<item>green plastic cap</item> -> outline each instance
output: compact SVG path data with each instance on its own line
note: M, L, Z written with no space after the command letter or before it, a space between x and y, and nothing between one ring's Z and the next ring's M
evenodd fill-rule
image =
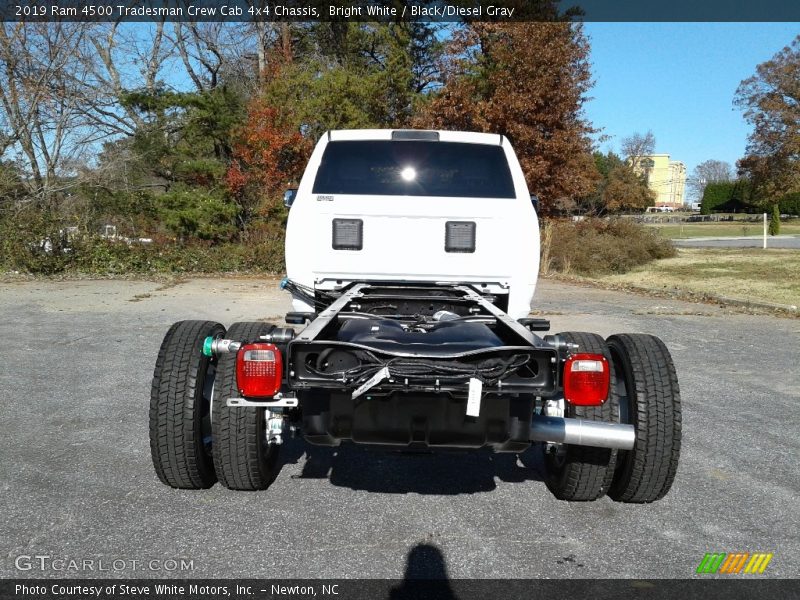
M209 336L205 338L203 345L202 352L204 356L211 357L213 356L212 345L214 340L213 336Z

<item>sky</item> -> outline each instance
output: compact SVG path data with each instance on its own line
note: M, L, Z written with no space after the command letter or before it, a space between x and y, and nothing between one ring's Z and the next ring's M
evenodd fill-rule
M735 167L736 160L743 156L750 127L744 120L741 110L733 106L734 94L740 82L754 74L757 65L769 59L800 34L800 23L607 23L591 22L584 25L591 47L590 59L595 86L588 92L592 99L585 105L586 117L609 139L598 144L599 150L619 152L621 139L635 132L653 131L656 139L656 152L670 154L672 159L684 162L689 176L697 164L709 159L723 160ZM181 69L176 69L171 84L179 88L190 87L190 82Z
M586 23L584 32L590 37L592 69L595 83L584 111L591 122L611 139L598 145L602 151L619 151L621 139L635 132L653 131L656 139L656 153L669 153L672 159L684 162L690 175L696 165L708 159L728 161L735 168L736 160L743 156L750 127L744 120L741 110L733 106L734 94L740 82L754 74L757 65L769 59L800 34L800 23Z

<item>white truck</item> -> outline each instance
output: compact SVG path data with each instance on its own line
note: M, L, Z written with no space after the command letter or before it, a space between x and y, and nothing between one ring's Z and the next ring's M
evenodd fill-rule
M230 489L265 490L275 478L275 458L288 431L300 431L309 444L334 446L347 442L400 449L479 449L520 454L534 444L544 453L545 483L559 499L593 501L605 495L623 502L653 502L668 493L676 472L681 444L681 409L678 383L671 356L660 338L643 334L618 334L607 338L579 331L539 336L550 327L545 319L528 317L538 275L539 233L535 206L510 141L500 134L407 130L347 130L329 132L318 141L298 188L287 192L286 277L281 286L292 295L293 311L285 315L288 325L306 326L300 330L259 322L239 322L228 328L210 321L180 321L167 332L156 362L150 403L150 437L153 462L160 481L175 488L202 489L219 482Z

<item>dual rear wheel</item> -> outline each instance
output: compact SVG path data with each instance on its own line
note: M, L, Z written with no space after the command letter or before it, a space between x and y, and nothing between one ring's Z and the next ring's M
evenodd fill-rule
M207 489L217 481L227 488L239 490L260 490L268 487L274 478L278 446L268 443L266 433L266 409L227 407L227 399L239 395L236 383L236 355L232 353L210 358L201 353L206 337L224 337L227 333L222 325L208 321L182 321L173 325L165 336L158 355L151 390L150 415L150 435L151 455L157 475L162 482L174 488L187 489ZM231 339L257 342L260 336L270 333L274 325L258 322L245 322L232 325L227 334Z
M599 407L587 407L565 404L565 417L633 424L636 435L634 447L628 451L569 445L544 445L545 481L552 493L559 499L575 501L592 501L607 494L614 500L633 503L647 503L661 499L671 488L677 470L681 441L681 407L680 394L674 363L664 343L658 337L642 334L617 334L605 340L596 334L576 332L561 333L567 343L577 344L580 351L606 355L611 367L611 388L608 400Z

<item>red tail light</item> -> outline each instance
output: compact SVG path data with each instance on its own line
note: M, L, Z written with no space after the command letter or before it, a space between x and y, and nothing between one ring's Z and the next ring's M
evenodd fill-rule
M566 360L564 371L564 393L566 401L574 405L589 406L597 406L603 404L608 399L610 382L610 369L608 361L602 354L579 353L571 356Z
M272 343L253 343L244 345L240 348L237 354L237 386L242 396L256 398L272 397L280 390L283 370L281 351Z

